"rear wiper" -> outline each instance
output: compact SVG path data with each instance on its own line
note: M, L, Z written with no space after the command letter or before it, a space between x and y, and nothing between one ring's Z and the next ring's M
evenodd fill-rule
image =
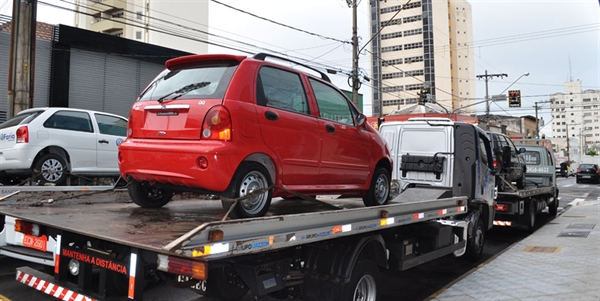
M173 100L178 98L194 90L196 90L202 88L211 84L211 82L198 82L200 83L190 84L185 86L175 91L169 93L157 99L158 102L162 104L165 99L175 94L177 94L176 95L169 99Z

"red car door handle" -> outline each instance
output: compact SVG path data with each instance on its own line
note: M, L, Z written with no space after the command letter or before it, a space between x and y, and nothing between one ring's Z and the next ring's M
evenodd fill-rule
M269 120L276 121L274 120L278 120L278 116L277 113L270 111L266 111L265 113L265 117Z
M334 133L336 130L334 126L330 124L327 124L326 126L326 130L331 133Z

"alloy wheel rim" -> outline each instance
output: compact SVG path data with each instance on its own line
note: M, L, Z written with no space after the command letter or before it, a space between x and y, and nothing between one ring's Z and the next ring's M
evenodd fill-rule
M50 182L55 182L59 180L62 176L63 174L63 166L60 161L59 161L55 159L51 159L44 161L41 167L41 173L44 179Z

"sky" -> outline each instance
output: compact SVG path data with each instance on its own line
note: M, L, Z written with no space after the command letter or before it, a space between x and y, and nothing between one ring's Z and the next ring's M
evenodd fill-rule
M541 126L541 132L551 137L551 116L548 101L552 93L562 92L564 83L570 80L581 80L584 89L600 89L600 16L599 1L595 0L469 0L472 8L475 75L507 73L508 77L491 79L488 83L489 95L494 95L506 90L521 90L522 108L509 108L505 102L490 103L490 114L517 116L529 115L535 116L534 104L538 101L538 113L547 126ZM209 1L209 33L227 38L211 38L217 43L252 52L268 52L308 60L308 64L321 68L335 69L342 72L331 76L332 82L341 89L350 90L346 73L351 70L352 51L349 43L352 35L352 11L344 0L308 0L302 1L274 0L167 0L172 1ZM53 8L45 3L66 6L75 0L38 0L38 21L54 24L73 25L72 12ZM358 0L357 24L360 48L370 41L369 26L369 0ZM371 93L369 82L364 82L359 92L364 95L365 106L363 110L367 116L371 114ZM363 75L370 76L370 56L364 50L359 57L359 67ZM485 99L485 80L473 78L476 82L476 96L479 102ZM12 0L0 0L0 14L10 15ZM247 54L215 46L209 46L209 53L224 53ZM485 113L485 103L477 106L478 114ZM409 0L386 0L393 3L404 4ZM254 14L254 16L232 9L226 5ZM273 22L287 25L298 30L278 25ZM268 19L274 22L261 19L256 16Z

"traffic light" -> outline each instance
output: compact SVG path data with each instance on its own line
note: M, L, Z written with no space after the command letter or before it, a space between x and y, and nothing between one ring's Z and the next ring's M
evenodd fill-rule
M509 107L521 108L521 101L520 90L510 90L508 91L508 95Z

